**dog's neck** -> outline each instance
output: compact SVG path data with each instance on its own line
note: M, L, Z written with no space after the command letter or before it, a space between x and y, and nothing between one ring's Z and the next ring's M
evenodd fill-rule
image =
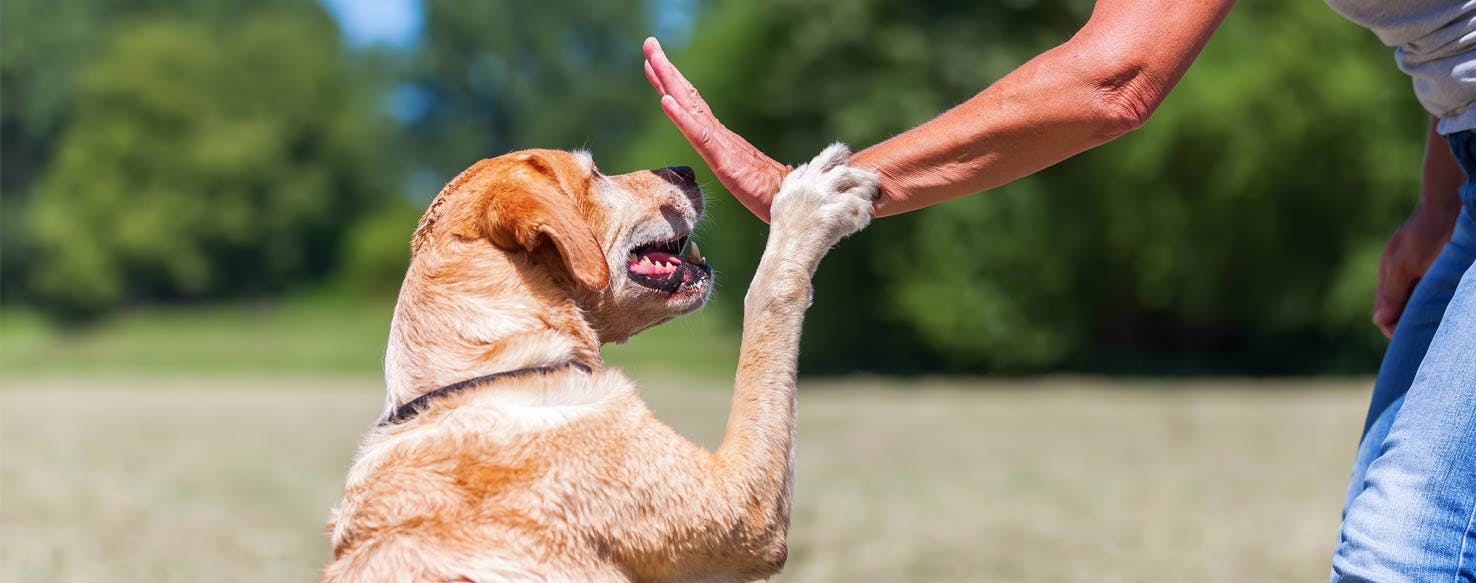
M461 255L461 260L412 262L398 300L390 332L385 365L387 412L437 388L480 376L521 369L575 362L602 369L599 336L586 320L584 311L566 288L535 269L522 254Z

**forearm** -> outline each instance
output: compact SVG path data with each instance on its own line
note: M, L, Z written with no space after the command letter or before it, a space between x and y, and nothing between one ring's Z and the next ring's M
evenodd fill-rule
M1036 57L961 105L916 128L857 154L851 161L854 166L876 168L882 177L882 195L876 207L877 216L897 214L1003 185L1109 141L1141 125L1188 68L1232 5L1232 0L1165 3L1130 0L1102 0L1087 25L1068 42Z
M1459 195L1459 190L1467 178L1449 147L1449 143L1436 130L1437 119L1432 118L1428 127L1426 149L1422 170L1420 205L1426 210L1437 211L1455 216L1462 204Z
M878 216L898 214L996 187L1028 175L1115 138L1137 125L1125 108L1119 114L1107 98L1092 91L1077 68L1060 66L1072 62L1065 45L1034 59L959 106L907 132L858 153L852 162L860 167L875 167L882 178L882 194L876 208Z

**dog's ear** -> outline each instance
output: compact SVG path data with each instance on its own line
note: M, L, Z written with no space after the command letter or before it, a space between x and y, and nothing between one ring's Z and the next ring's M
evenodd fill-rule
M585 216L581 213L574 195L568 191L554 165L536 155L528 155L512 170L489 184L484 226L487 237L493 244L505 249L531 252L546 244L552 244L557 250L569 275L580 285L591 290L600 290L608 285L610 276L608 264L594 231Z

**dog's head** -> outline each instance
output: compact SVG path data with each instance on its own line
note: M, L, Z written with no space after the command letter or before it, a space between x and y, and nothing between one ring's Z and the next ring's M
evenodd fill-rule
M688 240L702 213L705 204L690 168L671 167L611 176L599 171L587 153L546 150L526 150L479 162L448 184L422 218L411 245L416 262L427 248L453 239L458 254L506 254L515 256L519 279L549 283L578 303L602 342L621 341L635 333L701 307L711 294L712 270ZM458 262L465 266L496 264L476 260Z

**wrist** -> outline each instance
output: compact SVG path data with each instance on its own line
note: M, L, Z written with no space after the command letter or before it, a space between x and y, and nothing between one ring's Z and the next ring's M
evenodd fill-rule
M792 166L773 161L770 168L765 173L765 177L759 181L760 192L749 192L750 197L766 207L771 204L776 194L782 187L785 179L795 168Z
M1452 205L1445 199L1441 198L1429 200L1421 198L1408 222L1414 224L1417 228L1446 233L1452 232L1462 208L1459 199Z
M1437 131L1438 121L1432 117L1428 129L1424 160L1422 165L1420 198L1419 207L1415 212L1429 212L1439 216L1455 216L1461 209L1460 191L1468 178L1453 154L1449 144Z
M1448 217L1452 219L1459 214L1462 208L1462 201L1458 196L1447 194L1436 195L1424 194L1420 198L1413 214L1427 216L1433 218L1443 218Z
M775 167L770 174L775 177L774 186L768 193L768 198L772 199L773 196L778 190L787 176L794 170L794 166L775 162Z

